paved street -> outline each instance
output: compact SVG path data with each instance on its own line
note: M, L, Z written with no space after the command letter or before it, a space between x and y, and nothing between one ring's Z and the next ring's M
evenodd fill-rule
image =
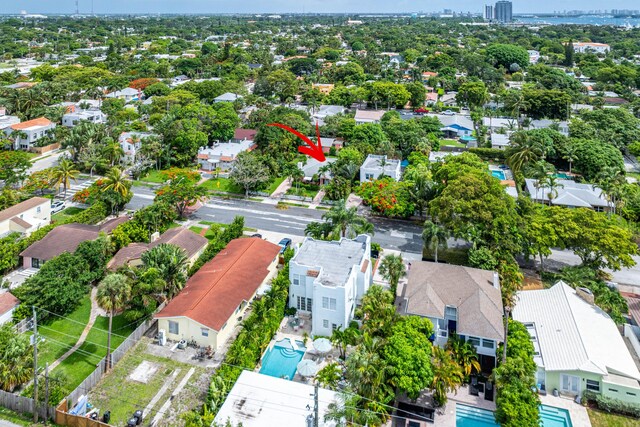
M32 174L32 173L46 169L51 167L56 166L60 156L66 153L66 150L59 150L45 155L44 155L39 159L34 161L31 168L29 169L28 174Z

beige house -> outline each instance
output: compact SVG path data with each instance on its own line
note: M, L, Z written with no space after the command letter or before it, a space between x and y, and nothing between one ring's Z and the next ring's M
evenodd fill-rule
M195 340L199 346L211 346L214 351L226 342L242 319L248 305L255 299L259 289L275 275L277 270L277 258L281 247L258 238L241 238L232 241L210 261L205 264L189 279L184 288L168 305L155 316L158 321L158 328L165 331L168 340Z
M43 226L49 225L51 221L51 200L46 198L38 197L34 197L1 211L0 212L0 236L4 236L14 232L22 233L27 235Z

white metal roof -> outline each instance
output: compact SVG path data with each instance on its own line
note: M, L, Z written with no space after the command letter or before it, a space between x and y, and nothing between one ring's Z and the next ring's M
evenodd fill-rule
M245 370L241 374L214 420L214 425L224 425L229 419L233 425L241 423L245 427L300 426L307 426L307 416L313 413L314 403L314 393L312 385L295 382ZM324 416L330 403L337 401L336 392L319 387L319 427L333 427L337 424L332 421L324 422Z
M519 292L513 314L514 319L525 324L532 323L536 333L542 360L536 361L548 371L585 371L607 376L611 382L617 376L635 379L635 385L640 379L640 374L613 320L600 308L587 302L577 295L574 289L561 281L549 289Z

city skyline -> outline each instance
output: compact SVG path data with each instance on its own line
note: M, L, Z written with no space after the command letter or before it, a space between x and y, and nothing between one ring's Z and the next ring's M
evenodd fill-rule
M283 0L263 0L221 4L219 1L199 0L184 0L179 3L163 0L79 0L78 9L80 13L112 14L127 13L135 14L156 13L190 14L245 13L370 13L438 12L448 9L458 12L482 13L487 2L464 0L454 2L439 0L423 4L407 0L401 0L391 3L380 0L352 0L348 1L332 0L303 0L299 1ZM594 0L586 1L571 0L562 3L562 7L550 0L542 0L533 5L529 2L521 1L513 2L513 13L551 13L555 11L581 10L586 11L621 9L639 9L636 0L622 0L610 5L607 9L602 9L602 3ZM76 0L60 0L53 2L46 0L24 0L18 3L4 8L3 14L17 14L24 10L29 13L66 14L74 13L76 9Z

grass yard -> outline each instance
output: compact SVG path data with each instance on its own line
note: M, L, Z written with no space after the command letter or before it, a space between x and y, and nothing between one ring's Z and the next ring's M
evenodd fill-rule
M201 184L201 186L210 191L223 192L231 193L236 194L244 194L244 189L237 185L227 178L213 178L208 180Z
M189 227L189 231L190 230L197 234L200 234L204 228L195 226L193 226Z
M72 346L76 343L87 323L90 317L91 305L90 297L87 295L76 309L65 318L52 316L50 320L38 325L38 333L44 338L44 342L39 345L38 350L38 361L39 366L44 367L46 363L51 363L61 356Z
M309 205L304 204L300 203L289 202L283 201L279 201L276 206L277 208L282 209L286 209L289 207L296 207L309 208Z
M264 189L264 192L269 194L271 195L285 179L285 177L279 177L274 179L266 189Z
M12 411L3 407L0 407L0 420L5 420L18 425L23 426L31 426L33 423L33 418L30 416L26 416Z
M55 222L63 221L74 215L79 213L83 211L84 209L72 206L73 207L68 207L57 213L52 215L51 219Z
M163 171L159 171L154 169L154 170L149 171L145 176L140 178L140 181L153 183L160 184L164 183L166 180L165 178L162 174Z
M63 372L67 379L68 389L73 390L94 370L102 358L106 355L108 331L108 317L98 316L94 325L90 331L86 340L75 353L72 354L59 365L54 371L59 372ZM123 316L116 316L113 318L111 347L114 351L135 328L135 324L131 325Z
M640 420L628 417L617 415L596 410L588 408L587 410L588 412L592 427L640 427Z
M112 372L105 376L91 392L89 396L89 401L103 413L106 409L111 411L111 425L118 426L125 426L128 419L135 410L144 409L161 389L167 380L171 382L167 389L157 401L150 412L144 414L145 420L145 425L149 424L158 411L169 397L177 385L193 366L171 359L152 355L146 352L147 345L152 345L148 339L143 338L114 368ZM165 413L160 421L159 426L184 424L176 419L180 414L196 407L205 399L209 375L203 367L197 367L184 389L172 400L170 410ZM144 361L151 363L157 369L145 383L132 380L129 375ZM174 379L169 380L178 369L179 371Z
M168 229L180 227L182 225L174 221L170 225L169 223Z
M461 148L465 148L466 146L466 144L461 143L455 140L452 140L447 139L443 140L440 140L440 145L443 146L457 147Z
M295 184L287 190L286 194L304 197L312 199L319 193L320 187L316 185L310 184L298 183L300 184Z

